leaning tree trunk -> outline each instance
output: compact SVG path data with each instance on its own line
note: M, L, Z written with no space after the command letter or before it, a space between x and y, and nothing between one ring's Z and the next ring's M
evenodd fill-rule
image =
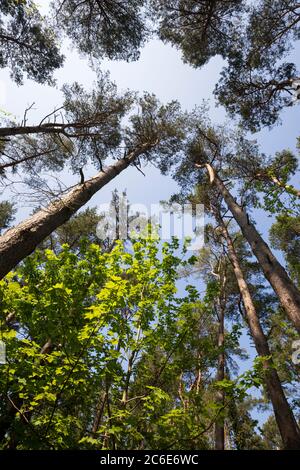
M281 436L283 443L285 449L300 449L300 431L292 411L286 398L277 372L273 364L271 359L264 361L263 365L265 373L264 377L266 388L272 404L276 420ZM239 289L245 309L247 322L256 347L257 353L261 356L271 356L270 350L267 340L260 323L248 286L246 282L231 238L228 232L227 228L222 219L218 217L228 249L228 255L233 267Z
M58 200L52 203L47 208L42 209L32 216L15 227L8 230L0 238L0 280L22 260L27 256L32 253L39 244L56 229L70 219L72 215L91 199L93 195L125 169L140 155L151 148L151 144L145 144L138 149L132 152L126 157L118 161L113 165L107 167L96 175L82 184L76 185L69 193Z
M217 188L223 197L234 218L240 227L243 234L250 245L254 254L259 262L265 276L271 285L278 297L280 302L288 316L300 334L300 293L293 283L282 265L278 261L267 244L251 222L246 212L235 200L215 171L210 164L205 164L210 176L210 180Z

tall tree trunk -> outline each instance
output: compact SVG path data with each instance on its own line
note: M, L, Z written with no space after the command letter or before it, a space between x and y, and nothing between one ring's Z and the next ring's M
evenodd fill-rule
M218 347L220 351L218 357L218 363L216 379L218 381L223 381L225 377L225 363L224 340L224 327L225 309L223 303L224 302L220 302L220 307L218 310L219 321L218 338ZM224 420L222 419L215 424L215 450L224 450L225 444ZM225 401L224 390L222 389L217 391L217 395L216 400L217 404L223 407Z
M282 265L278 261L267 244L263 239L255 227L251 222L246 212L235 200L215 171L210 164L205 164L210 176L210 180L217 188L223 197L234 218L240 227L245 238L251 246L253 253L256 257L261 267L266 278L269 282L277 295L281 304L298 331L300 334L300 293L293 283Z
M47 208L42 209L32 216L15 227L8 230L0 238L0 280L22 260L27 256L48 236L56 229L67 221L85 204L90 200L93 195L125 169L140 155L151 148L151 144L145 144L138 149L133 151L126 157L107 167L96 175L82 184L76 185L69 193L58 200L52 203Z
M277 372L273 365L272 360L266 360L263 365L265 372L265 383L268 394L272 403L276 421L282 438L283 444L285 449L300 449L300 431L292 411L286 398ZM224 222L220 215L218 218L222 229L223 235L226 241L228 249L228 255L233 267L236 278L245 309L247 321L254 341L257 352L260 356L270 356L271 354L267 340L260 323L248 286L246 282L231 238Z

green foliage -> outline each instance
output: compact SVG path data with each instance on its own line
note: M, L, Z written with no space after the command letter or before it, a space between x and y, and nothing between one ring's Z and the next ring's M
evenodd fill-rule
M254 360L252 369L246 371L242 374L235 380L230 380L226 378L224 380L216 382L215 385L216 388L225 390L228 396L232 396L235 400L239 401L243 401L248 394L248 390L253 387L258 388L262 386L264 382L263 379L265 371L264 368L264 363L270 359L270 356L266 357L261 356L257 356Z
M259 265L252 260L241 233L234 233L234 245L264 334L270 347L271 356L256 357L252 368L238 375L235 358L247 358L240 341L247 319L234 268L229 261L221 223L227 212L219 192L208 177L204 164L211 163L224 183L246 209L261 208L278 218L270 233L272 246L284 252L291 277L300 285L299 250L299 190L290 183L298 168L298 160L291 151L285 150L268 157L261 153L256 141L248 139L245 131L273 125L279 118L280 111L291 104L292 84L298 74L295 64L285 61L294 40L299 39L299 3L295 0L224 1L166 0L135 1L52 0L52 22L42 17L32 0L4 0L0 8L0 67L9 67L14 80L20 85L24 77L51 84L54 70L63 64L57 41L66 35L80 52L90 57L93 63L101 58L135 60L152 29L165 41L180 49L185 62L199 68L218 55L227 60L214 94L232 117L239 115L243 123L237 130L211 124L206 103L189 113L183 113L177 100L163 106L154 95L146 92L141 96L127 91L119 95L108 75L99 72L92 90L86 90L77 82L63 87L64 101L62 108L45 117L32 133L23 134L28 109L20 126L8 113L2 112L5 125L14 128L11 135L0 140L0 174L3 181L20 169L26 183L37 191L43 188L45 170L55 172L68 168L79 175L84 186L84 166L91 164L99 171L107 158L120 159L135 151L139 156L133 164L152 161L165 174L171 172L181 189L171 200L203 204L207 215L216 217L217 225L206 225L206 246L195 255L187 257L187 239L181 247L177 239L162 244L157 237L131 235L130 243L115 241L110 245L96 239L95 228L101 218L94 209L87 209L56 230L39 248L0 283L0 338L7 346L7 363L0 367L0 449L212 449L215 445L214 431L221 427L228 432L226 447L237 449L279 449L283 446L272 416L257 430L258 422L250 415L254 406L269 407L270 399L265 379L270 367L275 367L297 417L300 407L297 391L299 367L291 362L291 343L298 337L262 278ZM180 297L177 283L182 273L195 275L205 282L205 293L200 300L198 287L188 284ZM0 230L8 227L15 216L13 203L0 202ZM257 400L249 397L254 388L263 393ZM117 204L119 195L114 193L113 203ZM282 392L279 382L273 390Z
M40 83L52 83L52 78L53 71L61 66L63 62L63 57L60 53L58 44L58 40L53 31L46 23L39 12L35 3L30 0L18 1L2 0L0 10L0 67L9 67L11 72L11 76L18 84L22 84L24 73L29 78L35 80Z
M55 0L51 2L54 13L58 20L58 25L71 39L75 47L81 52L98 59L106 55L109 59L130 60L136 60L139 55L139 48L143 43L147 34L145 20L142 14L142 9L145 2L142 0L122 1L102 0L101 2L94 0L86 0L79 2L75 0Z
M204 65L212 57L216 55L226 56L228 51L229 44L233 40L235 23L241 15L245 3L244 0L231 0L225 2L221 0L212 2L189 0L151 0L152 15L158 22L158 32L159 36L163 41L167 41L176 47L181 49L184 61L189 63L196 67Z
M77 254L64 244L56 253L51 250L37 251L15 272L8 275L0 284L1 339L6 342L8 363L1 366L1 392L0 439L2 448L11 448L12 444L18 449L115 449L212 448L210 431L220 414L226 415L226 410L215 401L216 388L210 377L220 352L216 345L216 327L213 317L212 303L219 286L211 284L204 301L200 301L195 288L187 285L185 297L179 297L177 292L178 266L189 264L191 260L181 261L177 254L179 247L177 238L161 245L157 237L144 237L135 239L128 251L119 240L110 252L102 252L98 245L83 242ZM237 327L228 336L226 351L237 346L239 334ZM253 376L243 384L243 392L254 383ZM229 402L237 395L227 393Z
M16 210L15 209L13 204L8 201L3 201L1 202L0 203L0 232L4 229L6 229L14 219L14 214Z

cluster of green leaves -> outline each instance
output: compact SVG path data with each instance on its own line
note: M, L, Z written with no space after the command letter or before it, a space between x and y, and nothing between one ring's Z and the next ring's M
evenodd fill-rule
M159 247L156 240L142 239L133 244L129 253L119 241L110 253L102 253L98 245L83 244L79 254L75 254L65 244L58 255L50 250L34 253L20 269L1 282L1 335L7 346L8 365L1 366L1 392L2 398L0 426L4 426L11 413L12 404L18 409L2 437L2 448L14 440L18 448L84 448L90 445L100 447L137 448L146 440L153 446L158 438L163 439L164 431L170 428L168 442L177 436L176 427L169 427L170 421L181 422L183 411L177 408L174 398L160 381L160 374L170 375L173 369L183 365L182 358L177 365L172 358L184 337L192 332L190 315L194 315L195 302L177 297L175 283L177 266L180 260L173 252L179 246L176 241L163 247L161 261L158 256ZM94 429L94 424L105 389L107 393L105 411ZM187 419L190 432L194 432L192 412ZM162 428L157 436L152 426ZM44 347L50 340L51 346L46 353ZM13 315L13 319L6 323L7 318ZM204 426L200 418L199 427ZM157 369L151 373L150 367Z

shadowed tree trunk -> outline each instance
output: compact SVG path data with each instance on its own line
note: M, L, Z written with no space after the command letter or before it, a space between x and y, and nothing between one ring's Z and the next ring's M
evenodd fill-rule
M263 363L265 374L264 378L267 391L273 406L275 417L281 436L283 443L285 449L300 449L300 431L292 411L286 398L277 372L273 365L271 358ZM246 317L255 345L257 352L260 356L271 356L271 354L267 340L262 328L247 284L245 279L231 238L224 222L220 214L217 218L222 230L223 235L226 241L228 249L228 255L233 267L235 275L246 313Z
M18 441L11 428L18 414L20 415L21 420L24 425L30 425L31 418L32 416L32 412L27 412L25 417L25 414L21 413L21 409L23 405L23 398L20 398L17 393L9 395L8 393L4 394L1 394L3 403L5 403L5 408L1 415L0 420L0 443L2 443L8 434L9 438L7 448L11 450L15 450L18 443ZM51 339L49 338L40 350L40 354L45 355L50 354L53 349L53 344ZM44 360L40 359L40 364L44 365Z
M219 191L240 228L245 238L248 242L263 271L266 278L269 282L277 295L282 306L300 334L300 293L293 283L282 265L278 261L267 244L263 239L255 227L250 221L249 217L246 212L235 200L222 181L209 163L203 165L195 164L202 167L205 166L208 171L210 178L210 182L215 185Z

